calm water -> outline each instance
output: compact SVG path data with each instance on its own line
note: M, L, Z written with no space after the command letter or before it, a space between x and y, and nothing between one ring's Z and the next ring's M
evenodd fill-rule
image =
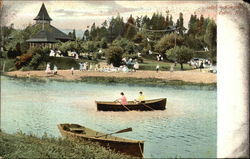
M94 129L103 132L112 132L129 127L133 128L132 132L125 133L117 135L118 136L145 141L145 157L193 157L197 158L204 157L216 157L216 100L217 94L216 89L209 89L206 87L185 86L176 88L171 86L165 87L149 87L139 86L117 85L91 84L81 83L48 81L44 82L17 79L13 79L6 77L1 77L1 102L2 112L1 116L2 122L2 129L8 133L14 133L21 130L22 132L35 134L41 137L45 132L50 135L58 137L60 134L56 126L58 123L77 123ZM157 98L168 97L167 109L164 111L138 112L134 111L130 112L97 112L94 100L113 100L119 97L121 91L125 92L128 99L133 99L137 96L139 91L144 91L146 98Z

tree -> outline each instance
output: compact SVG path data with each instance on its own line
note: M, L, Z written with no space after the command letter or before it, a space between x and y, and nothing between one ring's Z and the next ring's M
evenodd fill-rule
M180 29L178 29L181 36L182 35L183 35L184 26L183 25L184 22L183 15L181 12L179 15L179 19L177 19L176 27Z
M181 65L181 70L183 70L183 64L188 62L189 61L190 61L193 56L194 52L192 49L188 48L185 46L180 46L182 47L176 46L178 47L175 47L167 51L166 54L168 58L169 59L173 61L175 61Z
M143 39L145 39L145 36L140 32L139 32L134 36L133 41L136 43L142 43Z
M112 46L105 51L107 62L109 64L113 64L113 66L118 67L121 65L122 61L122 55L124 54L124 50L121 47L117 46Z
M115 46L117 46L123 48L125 53L131 54L135 52L136 48L134 43L127 39L123 38L119 39L118 41L118 39L113 41L112 45Z
M173 34L175 33L170 33L172 34L168 34L163 37L157 42L155 46L155 50L159 52L160 53L164 54L166 51L167 50L171 48L175 47L175 43L178 47L179 46L184 44L184 38L179 35Z
M72 34L72 39L75 40L76 40L76 33L74 28Z
M97 49L96 42L92 41L88 41L86 42L85 42L83 46L84 50L84 51L92 53L96 51L97 51L98 47Z
M172 14L170 17L169 26L173 26L173 21Z
M130 17L129 17L127 22L125 26L125 36L126 38L131 40L132 39L133 39L137 32L135 26L136 26L134 18L133 18L131 14Z
M93 23L90 30L90 40L95 40L95 39L97 35L95 24L96 23Z
M109 39L108 37L109 42L111 42L118 37L122 37L120 36L124 35L124 25L125 27L123 20L123 19L119 14L116 18L112 17L111 21L110 21L108 30L109 32Z
M69 36L72 38L73 36L72 37L72 32L69 32L68 35Z
M100 48L106 49L107 47L108 49L108 45L107 40L105 37L101 39L100 44Z
M210 54L210 56L213 62L216 63L216 59L217 53L216 49L217 43L217 27L215 22L213 21L215 20L210 20L210 22L208 24L205 35L204 36L204 40L205 42L208 46Z
M83 40L84 40L88 41L90 38L90 34L88 28L87 31L86 29L84 33Z
M166 16L165 26L168 27L170 22L169 21L169 15Z
M188 34L192 34L194 36L198 33L197 30L198 32L198 27L199 19L197 19L197 15L191 15L188 25L189 31L188 29Z
M140 29L142 26L142 16L140 17L137 16L135 21L136 25L139 29L136 31L138 31L142 30Z

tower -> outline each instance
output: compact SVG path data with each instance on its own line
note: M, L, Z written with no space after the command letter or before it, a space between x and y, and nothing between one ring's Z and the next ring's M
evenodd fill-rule
M36 22L36 24L46 24L47 22L49 25L52 20L49 15L44 4L45 3L43 3L38 14L34 19Z

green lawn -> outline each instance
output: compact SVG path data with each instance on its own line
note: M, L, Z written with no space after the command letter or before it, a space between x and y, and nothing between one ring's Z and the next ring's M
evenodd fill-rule
M114 159L121 158L128 159L132 157L130 156L122 155L106 149L97 144L89 142L72 141L64 139L58 138L49 137L45 135L41 138L36 137L32 135L26 135L22 133L18 133L13 135L5 134L7 133L0 132L0 157L7 158L81 158L92 159L96 158L105 159Z
M72 69L70 68L74 67L74 69L79 69L79 63L82 62L87 62L93 64L93 65L97 63L98 61L84 59L80 59L76 60L74 58L68 57L49 57L47 61L51 63L52 69L54 64L59 68L57 69ZM142 70L156 70L156 65L159 64L161 72L162 71L169 71L172 64L173 65L175 64L173 63L162 61L158 61L151 59L147 58L143 58L143 63L140 63L139 69ZM7 59L1 58L1 64L0 68L2 72L3 67L3 63L5 63L5 71L11 71L16 70L15 65L15 59ZM40 70L45 70L46 66L46 62L42 62L37 69ZM193 69L188 64L184 64L184 70L188 70ZM175 72L177 70L181 70L180 68L180 64L177 64L174 68ZM22 70L29 70L31 69L26 67ZM106 61L101 61L104 62Z
M143 63L140 63L140 68L138 69L143 70L156 70L156 65L159 64L161 72L162 71L169 71L171 67L171 65L174 65L174 63L167 62L163 61L158 61L150 59L148 59L144 58L143 61ZM184 69L184 70L188 70L192 69L191 66L187 65L189 64L185 64L183 65ZM174 68L174 70L181 70L181 68L180 64L177 64Z

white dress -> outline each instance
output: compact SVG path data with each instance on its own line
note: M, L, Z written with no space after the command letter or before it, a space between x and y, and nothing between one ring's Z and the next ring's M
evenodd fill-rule
M45 72L47 73L51 73L50 64L47 64Z

